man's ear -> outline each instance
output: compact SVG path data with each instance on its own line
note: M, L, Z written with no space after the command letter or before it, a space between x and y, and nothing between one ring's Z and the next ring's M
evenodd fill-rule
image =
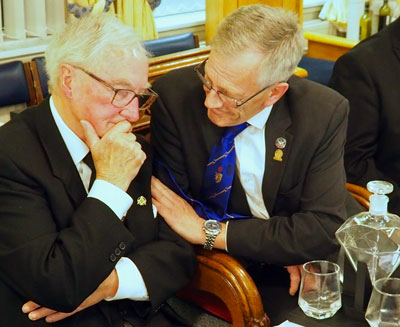
M274 104L285 94L289 87L289 84L285 82L279 82L272 86L269 91L269 94L264 104L266 106L264 107L270 106Z
M73 76L74 74L73 69L70 65L64 64L63 63L60 67L60 88L62 92L65 96L66 97L70 99L72 98L73 91L72 90L72 84Z

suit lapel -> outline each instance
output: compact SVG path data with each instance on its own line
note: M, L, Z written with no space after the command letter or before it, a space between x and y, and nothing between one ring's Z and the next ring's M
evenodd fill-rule
M222 137L224 130L224 128L219 127L213 124L209 119L207 115L208 114L202 114L201 118L204 122L200 125L203 126L203 136L206 143L207 148L208 152L207 161L210 156L213 148L216 143L219 142ZM206 109L204 109L203 112L206 112Z
M274 105L266 126L265 133L266 155L264 175L262 189L265 204L267 209L270 214L272 213L275 200L277 193L289 155L292 141L292 135L286 130L291 124L291 119L286 101L285 102L286 97L285 96ZM275 144L277 139L281 137L286 140L286 146L281 149L283 152L282 161L275 160L275 152L278 148Z
M399 38L400 32L400 18L399 18L394 22L392 24L391 38L393 49L393 50L399 61L400 61L400 36Z
M37 109L35 126L47 157L54 176L62 181L69 196L73 202L75 207L79 205L84 197L87 195L78 172L58 129L51 113L48 98ZM37 125L46 126L46 128L41 128Z

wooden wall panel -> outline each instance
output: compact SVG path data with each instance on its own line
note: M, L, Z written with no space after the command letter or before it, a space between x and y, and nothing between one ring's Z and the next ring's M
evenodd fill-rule
M241 6L253 4L265 4L273 6L282 7L288 10L291 10L299 15L299 22L302 23L302 14L303 8L302 0L206 0L206 24L205 28L206 34L206 41L208 45L217 28L220 21L230 13L235 10Z

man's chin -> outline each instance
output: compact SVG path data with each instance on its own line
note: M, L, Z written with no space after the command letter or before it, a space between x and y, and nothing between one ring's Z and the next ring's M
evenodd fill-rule
M215 125L219 127L224 127L231 126L233 125L231 121L227 119L226 118L224 114L220 112L216 112L215 110L209 109L208 112L208 117L211 122Z

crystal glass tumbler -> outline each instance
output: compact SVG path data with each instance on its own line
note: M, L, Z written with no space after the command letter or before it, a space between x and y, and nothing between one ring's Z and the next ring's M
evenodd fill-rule
M298 302L300 307L307 316L317 319L325 319L333 316L341 307L341 287L339 277L340 268L337 264L327 261L318 260L304 263L301 282Z
M371 327L400 327L400 278L383 278L375 281L374 286L367 309L365 317Z

